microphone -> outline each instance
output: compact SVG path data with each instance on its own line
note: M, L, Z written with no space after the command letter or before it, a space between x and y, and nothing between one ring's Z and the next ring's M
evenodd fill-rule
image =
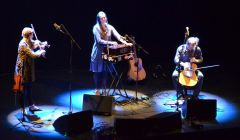
M189 36L189 27L186 27L186 36Z
M131 42L135 44L135 40L134 39L130 37L126 34L125 36L126 38L127 39Z
M54 23L53 25L55 28L57 30L63 33L64 33L61 28L63 26L61 25L56 24L58 23Z
M126 35L125 36L121 36L119 37L126 41L128 41L126 37Z

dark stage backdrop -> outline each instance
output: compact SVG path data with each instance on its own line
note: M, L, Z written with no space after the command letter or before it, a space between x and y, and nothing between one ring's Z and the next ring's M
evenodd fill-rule
M68 37L55 30L52 23L63 24L68 30L82 49L80 51L75 45L73 49L73 67L88 69L89 65L91 49L93 44L92 28L96 21L96 13L101 10L105 11L109 19L109 23L113 25L122 36L126 34L135 36L136 42L148 51L150 55L140 52L144 64L161 64L167 67L174 68L173 59L177 46L183 43L184 35L186 26L190 27L190 36L199 36L204 58L204 65L221 64L221 69L226 69L237 64L238 55L237 50L239 46L239 32L237 32L239 15L237 4L230 1L232 0L214 2L207 0L167 0L163 1L155 0L118 0L60 0L9 0L5 2L1 2L1 7L0 11L1 19L0 23L1 27L0 39L1 43L0 50L0 75L13 73L15 63L17 54L17 47L18 43L21 38L21 30L26 26L34 25L39 40L48 41L51 46L47 51L47 59L39 59L36 66L41 70L52 69L69 69L70 41Z

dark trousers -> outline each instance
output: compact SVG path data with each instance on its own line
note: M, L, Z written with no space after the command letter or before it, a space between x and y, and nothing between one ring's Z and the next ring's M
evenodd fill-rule
M195 86L193 90L193 96L197 98L198 97L203 84L203 79L204 77L201 71L197 71L198 82ZM182 85L179 84L178 80L179 72L176 70L175 69L172 75L172 79L174 87L178 93L183 94L184 94L183 91Z
M29 105L33 105L33 101L32 97L31 88L32 84L30 83L24 83L23 86L23 92L20 93L19 98L19 103L21 108L24 109L25 107L26 101L28 104Z

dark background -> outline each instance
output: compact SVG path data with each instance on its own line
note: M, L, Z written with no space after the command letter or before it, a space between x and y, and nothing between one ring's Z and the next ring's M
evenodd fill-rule
M17 134L16 131L9 131L6 127L6 116L18 107L14 103L15 99L12 90L14 69L16 61L18 45L21 38L21 32L24 27L34 25L39 40L48 42L51 46L47 51L47 58L36 59L36 72L37 80L33 86L33 90L37 105L45 104L52 104L57 96L61 93L69 91L69 83L71 80L72 89L95 88L92 79L92 73L88 72L93 39L92 28L96 22L96 15L101 10L106 12L110 24L114 26L121 35L129 34L135 37L136 42L148 51L150 55L147 55L140 51L140 56L147 74L147 79L145 83L139 85L137 90L151 97L156 93L174 88L170 77L175 66L173 60L177 47L183 43L186 27L190 27L190 36L196 36L200 38L200 46L203 52L204 62L199 66L205 66L217 64L221 66L202 70L204 77L203 91L229 99L238 106L240 102L239 89L239 44L240 40L239 31L240 19L239 5L236 0L219 1L205 0L118 0L12 0L0 1L0 93L1 113L0 117L1 123L0 129L5 139L31 139L36 137L29 137L21 132ZM63 24L71 34L81 48L81 50L74 45L72 58L73 75L68 75L70 52L70 42L69 38L54 28L53 23ZM157 79L151 76L158 64L164 69L159 74L166 74L165 78L161 77ZM136 90L136 83L127 85L127 89L131 89ZM225 129L219 133L225 134ZM232 123L239 126L237 121Z
M170 75L174 66L173 59L177 46L183 43L185 30L187 26L190 28L190 36L196 36L200 38L200 46L203 52L204 61L201 66L219 64L222 66L209 72L220 74L227 74L234 79L235 71L237 71L239 42L238 21L239 17L237 4L230 0L226 1L222 1L196 0L198 1L186 0L157 1L149 0L145 1L133 0L123 0L119 1L109 0L89 0L85 1L79 0L57 0L43 0L39 1L27 0L16 1L10 0L1 4L0 13L1 17L0 50L0 75L13 74L17 53L17 47L21 37L21 31L26 26L34 25L38 39L42 41L47 41L51 46L47 51L47 59L38 59L36 66L38 70L58 69L69 69L70 41L68 37L55 30L52 23L63 24L68 30L82 49L80 51L75 45L73 48L73 68L82 69L88 69L93 41L92 28L96 21L96 14L101 10L105 11L109 19L109 23L113 25L121 35L133 35L138 43L150 53L149 56L140 51L140 55L143 60L143 65L146 67L159 64L166 68Z

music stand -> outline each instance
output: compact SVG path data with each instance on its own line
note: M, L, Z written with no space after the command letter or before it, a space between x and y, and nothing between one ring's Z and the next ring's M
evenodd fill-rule
M73 46L74 46L73 44L81 50L81 48L77 42L75 40L70 33L62 23L59 28L61 29L56 29L65 35L69 37L71 46L70 47L69 65L69 72L70 76L69 87L69 99L70 101L69 110L68 114L72 114L72 54Z

